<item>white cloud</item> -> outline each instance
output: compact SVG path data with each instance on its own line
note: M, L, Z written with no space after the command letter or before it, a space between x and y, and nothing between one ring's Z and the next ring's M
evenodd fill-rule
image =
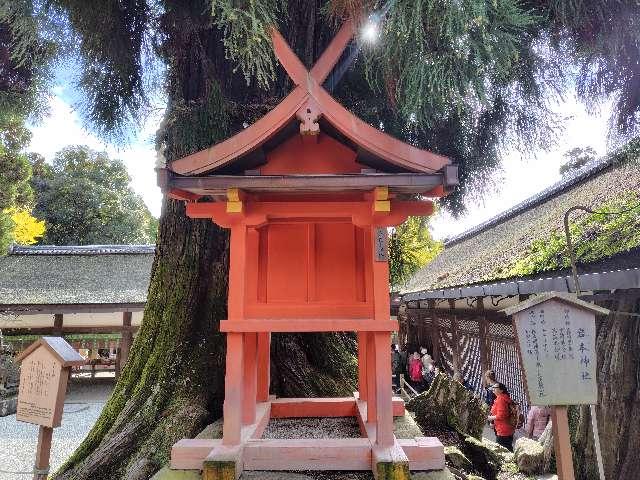
M39 124L31 127L32 135L30 151L39 153L49 160L53 158L56 152L69 145L86 145L93 149L107 152L111 158L119 158L124 162L132 179L131 186L143 199L154 216L160 216L162 197L160 190L156 184L156 177L154 169L155 161L155 152L153 142L153 136L164 112L158 111L151 115L143 125L138 136L139 140L126 147L118 147L104 142L95 135L83 128L81 119L73 108L60 97L61 89L54 89L54 95L49 98L49 116Z

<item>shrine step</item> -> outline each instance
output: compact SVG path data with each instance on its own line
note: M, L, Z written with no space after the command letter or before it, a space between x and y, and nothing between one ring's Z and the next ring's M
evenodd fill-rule
M402 448L409 460L409 468L414 471L427 470L440 470L445 468L445 460L444 447L438 438L434 437L417 437L413 439L398 439L397 442Z
M180 440L172 446L170 466L171 469L198 470L202 469L204 460L215 447L222 445L222 439L199 439L184 439Z
M252 439L245 443L243 455L244 469L249 470L371 470L371 442L365 438L340 439ZM445 467L444 447L436 437L417 437L413 439L398 439L397 444L401 447L409 461L409 470L439 470ZM184 439L174 444L171 454L171 469L200 470L204 461L215 449L221 448L221 439Z
M245 470L371 470L371 445L367 438L348 438L346 439L274 439L252 440L245 444L243 461Z

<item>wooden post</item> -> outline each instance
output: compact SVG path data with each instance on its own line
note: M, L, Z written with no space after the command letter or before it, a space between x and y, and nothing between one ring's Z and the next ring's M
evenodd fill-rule
M450 315L451 327L453 346L452 352L453 368L454 373L461 373L461 368L462 364L460 356L460 347L458 327L457 319L453 311L455 308L455 299L449 299L448 301L450 310L452 311Z
M52 332L52 336L62 336L63 330L63 314L59 313L55 313L57 314L54 314L54 324Z
M431 317L431 326L432 346L433 350L432 355L433 360L436 365L441 365L440 351L439 336L440 338L439 329L439 321L438 317L436 313L435 304L435 300L428 300L428 306Z
M367 395L368 391L367 386L367 332L357 332L358 352L358 385L359 399L365 401L368 399Z
M241 431L243 420L243 399L244 387L243 383L244 365L244 347L245 337L244 333L228 332L227 337L226 370L225 379L225 398L223 406L223 445L230 446L241 445ZM243 320L245 316L245 271L247 247L247 229L244 224L232 226L230 242L234 246L230 250L230 257L228 291L228 320Z
M556 458L556 467L559 480L575 480L570 441L570 435L568 421L567 406L552 406L552 425L554 441L554 445Z
M391 364L389 341L389 336L387 332L377 332L369 334L374 338L375 345L376 379L376 445L382 447L388 447L394 444L393 419L392 399Z
M128 358L132 341L132 333L131 329L132 321L132 312L123 312L122 318L123 326L121 336L121 343L117 353L116 362L116 380L118 379L123 368Z
M257 381L257 368L256 364L257 348L257 333L244 333L244 357L243 368L244 372L243 379L244 383L243 402L243 424L249 425L255 422L256 415Z
M366 332L366 343L367 347L366 357L367 379L366 383L367 387L367 422L371 423L376 421L377 417L377 413L376 377L376 360L374 332Z
M259 402L267 402L269 398L270 380L270 352L271 334L267 332L262 332L257 334L257 387L256 400Z
M489 345L488 338L488 326L486 317L484 313L484 308L483 297L477 297L476 310L478 314L479 334L479 343L480 361L482 376L483 379L485 373L490 367Z
M229 446L240 445L241 439L243 393L242 376L244 372L243 359L243 346L244 334L231 332L227 334L226 372L225 377L225 398L223 406L223 444Z
M49 473L49 468L50 454L52 439L53 428L49 427L41 426L39 428L38 440L35 463L34 466L34 473L33 480L46 480Z

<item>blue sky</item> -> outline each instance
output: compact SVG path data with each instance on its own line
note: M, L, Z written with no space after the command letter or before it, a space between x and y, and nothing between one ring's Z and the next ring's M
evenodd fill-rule
M607 152L607 129L609 106L605 105L600 112L590 112L571 95L555 108L564 119L565 133L557 148L550 152L539 152L535 155L524 155L513 149L505 152L502 169L498 172L499 178L496 189L483 198L475 197L467 198L467 213L462 218L454 219L445 212L439 212L431 222L433 234L439 239L457 234L494 216L559 180L558 168L564 162L563 153L574 147L592 146L601 156ZM113 158L120 158L126 165L132 179L131 187L140 194L153 214L159 217L161 208L161 192L156 185L154 135L162 117L162 100L157 100L155 107L137 132L132 132L134 139L127 147L107 144L85 128L77 108L82 99L82 94L75 86L77 65L67 64L58 67L55 73L53 93L49 99L49 116L31 128L33 135L30 150L41 154L50 161L57 151L68 145L83 144L97 150L104 150Z

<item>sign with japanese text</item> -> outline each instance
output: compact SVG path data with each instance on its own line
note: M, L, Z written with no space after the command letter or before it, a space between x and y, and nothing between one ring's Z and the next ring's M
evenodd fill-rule
M514 314L514 319L531 405L562 405L597 404L597 396L595 342L595 314L586 309L556 300L551 299L524 309Z
M59 422L59 400L58 396L62 371L61 362L50 352L44 348L39 348L21 362L20 383L17 405L17 420L50 427L57 426Z

